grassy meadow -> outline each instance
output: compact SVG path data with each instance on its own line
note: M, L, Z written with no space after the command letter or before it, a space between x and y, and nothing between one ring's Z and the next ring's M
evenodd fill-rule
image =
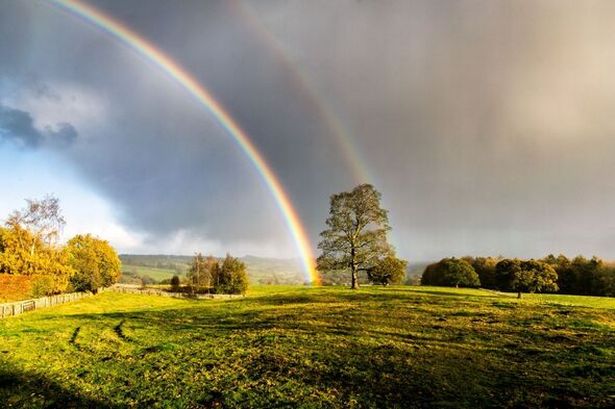
M341 408L366 407L518 408L531 407L612 407L615 403L615 299L557 295L528 295L519 301L511 295L487 291L428 287L365 287L358 291L337 287L316 288L271 286L254 288L244 299L193 301L150 296L110 293L0 321L0 401L4 407L38 408L53 407L171 407L176 408L271 407Z
M175 275L182 276L185 274L182 272L178 272L173 269L167 268L161 268L138 265L130 265L122 264L122 270L125 274L127 272L132 275L141 276L139 277L147 276L151 278L156 281L159 281L167 279L171 279Z

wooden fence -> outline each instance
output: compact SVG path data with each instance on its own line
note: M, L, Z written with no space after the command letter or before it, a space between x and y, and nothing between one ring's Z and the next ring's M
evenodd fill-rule
M10 303L0 304L0 318L8 317L22 314L22 313L38 309L66 303L81 299L82 298L91 296L93 293L78 292L72 293L62 294L15 302Z
M21 314L26 312L74 301L94 295L88 292L77 292L73 293L62 294L15 302L10 303L0 304L0 319ZM107 288L102 288L98 290L99 293L109 291L123 293L164 296L166 297L190 299L229 299L244 296L240 295L218 294L194 294L174 292L169 292L158 289L146 288L141 288L124 285L115 285Z

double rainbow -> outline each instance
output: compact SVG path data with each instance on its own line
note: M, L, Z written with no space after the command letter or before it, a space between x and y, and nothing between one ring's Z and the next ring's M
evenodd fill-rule
M90 5L77 0L49 0L70 14L78 16L121 41L136 52L152 62L193 96L200 103L211 112L220 124L232 137L248 157L266 184L283 216L300 255L307 280L314 284L319 284L320 280L315 268L312 250L304 227L288 195L271 167L248 136L211 93L180 65L153 44L117 20Z

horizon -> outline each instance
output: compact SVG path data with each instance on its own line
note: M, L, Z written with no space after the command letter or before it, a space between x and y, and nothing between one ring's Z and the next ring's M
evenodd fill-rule
M596 254L557 254L549 253L539 257L516 257L499 254L497 255L475 254L455 255L449 255L445 258L455 258L459 259L467 257L475 258L484 257L489 257L499 259L541 259L551 255L556 257L561 255L571 260L577 257L584 257L588 259L595 257L608 263L614 261L615 259L609 259ZM159 253L118 253L118 257L127 256L145 256L180 257L194 257L195 254L181 254ZM299 257L290 258L261 256L252 254L235 255L238 259L253 258L268 260L291 261L301 263L301 258ZM443 258L438 259L408 260L408 266L427 263L434 263L439 261ZM221 255L201 253L205 256L211 256L221 259L225 257Z

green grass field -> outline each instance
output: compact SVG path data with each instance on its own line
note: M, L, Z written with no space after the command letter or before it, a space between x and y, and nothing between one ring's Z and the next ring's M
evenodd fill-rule
M270 407L438 407L447 408L612 407L615 403L615 299L571 296L527 296L522 300L488 291L425 287L364 288L356 292L343 288L259 287L242 299L194 301L148 296L106 293L76 302L0 321L0 403L5 407L171 407L175 408Z

